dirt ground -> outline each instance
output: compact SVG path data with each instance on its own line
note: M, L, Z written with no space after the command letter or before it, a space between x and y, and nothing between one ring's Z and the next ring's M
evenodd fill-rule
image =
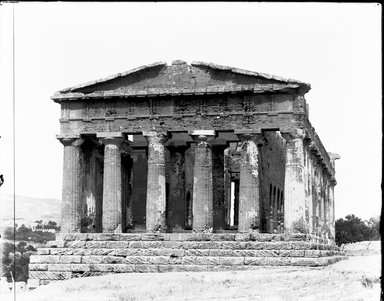
M16 294L16 301L49 301L84 300L101 301L168 300L291 300L303 300L307 301L318 300L380 300L381 255L371 255L369 256L353 256L348 259L326 267L313 268L305 267L282 267L276 268L262 267L256 271L230 272L200 272L152 274L119 274L68 280L43 286L29 292ZM13 295L3 295L1 300L6 301L14 300Z

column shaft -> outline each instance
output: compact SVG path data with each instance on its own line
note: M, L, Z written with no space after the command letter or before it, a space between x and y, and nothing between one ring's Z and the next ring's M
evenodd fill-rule
M251 229L259 229L259 210L260 186L258 164L258 148L255 142L249 138L248 138L242 142L242 154L240 168L240 181L239 204L239 211L238 232L245 232Z
M81 210L82 186L83 175L82 166L82 152L80 146L84 140L80 139L68 139L64 138L59 140L64 145L63 176L61 211L61 233L80 233L81 229Z
M286 136L287 143L286 144L286 159L285 182L285 197L284 195L285 204L284 221L285 231L290 232L306 232L305 203L304 171L304 156L303 137L300 130L298 130L299 135L291 137Z
M122 135L118 136L113 136L109 135L103 138L104 148L104 171L103 184L102 229L103 233L122 233L122 185L121 162L121 156L120 147L123 140Z
M209 136L213 137L214 133L212 130L206 132L213 132L209 135L199 135L195 136L196 142L194 153L194 171L193 194L193 224L192 229L196 232L213 232L213 193L212 170L212 150L211 146L207 141Z
M149 232L164 232L166 229L166 195L165 150L164 143L166 140L166 136L164 133L150 132L145 132L144 135L148 142L148 162L147 185L146 221L146 230Z

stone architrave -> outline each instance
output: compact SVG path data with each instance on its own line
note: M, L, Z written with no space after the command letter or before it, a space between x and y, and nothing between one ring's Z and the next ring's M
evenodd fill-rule
M121 162L121 145L124 140L123 134L119 132L104 132L102 133L97 133L97 137L101 139L104 146L104 166L103 189L102 223L102 233L122 233L122 185Z
M195 141L194 158L194 169L193 192L193 215L192 230L195 232L213 232L213 191L212 168L212 147L209 142L215 137L215 131L211 130L195 130L191 134Z
M168 137L167 133L162 133L154 131L143 132L143 135L148 141L148 162L146 210L146 228L147 232L165 232L166 228L166 174L165 167L166 163L165 154L165 149L164 144Z
M56 136L64 146L63 171L62 201L61 204L61 233L77 233L81 232L81 200L83 191L82 188L83 173L82 166L82 153L81 146L83 142L79 135L71 137L67 136Z
M258 230L260 226L260 189L259 166L259 152L257 142L261 137L261 134L242 133L235 131L241 142L241 153L240 176L239 206L238 229L239 232L246 232L252 229Z
M284 227L286 232L306 232L305 203L305 187L304 180L305 182L304 171L305 166L304 163L304 147L303 140L305 136L303 130L297 129L295 133L283 134L283 136L286 140L286 157L285 180L284 201L285 205L284 216Z

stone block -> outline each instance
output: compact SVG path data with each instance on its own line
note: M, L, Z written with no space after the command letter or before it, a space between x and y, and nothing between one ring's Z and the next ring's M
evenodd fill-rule
M163 241L164 239L164 234L160 233L143 233L141 236L141 240L146 241Z
M68 248L84 248L88 242L84 241L65 241L65 242L64 246Z
M236 265L243 265L244 263L244 258L242 257L219 257L219 264L222 265L231 265L229 266Z
M70 268L72 272L89 272L90 270L90 265L86 264L70 264Z
M112 241L108 242L106 241L86 241L88 242L83 242L86 244L82 247L94 249L108 248L106 246L107 243L112 243Z
M150 248L148 249L133 249L131 250L136 250L136 254L133 256L153 256L155 255L154 252L155 249Z
M135 265L134 271L138 273L155 273L159 272L159 266L155 265Z
M163 243L165 248L170 248L175 249L184 247L183 246L183 242L181 241L164 241Z
M31 255L30 259L30 263L59 263L59 260L60 256L50 255Z
M47 271L48 269L48 264L29 264L29 271Z
M160 265L169 264L169 257L167 256L148 256L148 263L151 264L155 264Z
M105 248L113 249L124 248L128 248L130 243L127 241L107 241L109 242L105 242Z
M92 254L94 250L92 249L83 249L80 248L76 249L72 249L73 253L73 255L88 256L92 255Z
M53 255L72 255L73 253L73 249L69 248L50 248L52 249L48 249L50 250L50 254Z
M210 249L211 247L211 243L209 242L204 242L186 241L182 243L182 247L185 249Z
M30 271L29 274L29 278L33 279L48 280L63 280L70 279L72 275L72 272L59 272L41 271Z
M59 262L62 263L80 263L81 261L82 256L65 255L61 255L63 256L60 256Z
M67 233L62 240L68 241L72 241L76 240L77 236L77 234L75 233Z
M169 263L171 264L180 265L182 262L182 258L185 258L183 257L168 257Z
M126 248L128 249L116 249L112 250L110 249L106 249L104 250L108 250L111 252L107 254L109 255L112 256L124 256L122 257L131 256L138 255L138 254L140 251L140 249L132 249ZM103 254L99 254L97 255L101 255Z
M206 256L202 257L200 256L195 258L195 264L202 265L216 265L220 264L220 258L218 257L214 257Z
M71 271L71 267L70 264L48 264L48 271L55 271L66 272Z
M86 233L77 233L76 236L76 240L85 241L90 240L89 235Z
M133 241L129 242L129 248L146 248L144 249L151 248L163 248L164 246L164 242L160 241Z
M81 259L81 263L94 264L98 264L102 263L103 257L104 256L83 256Z
M285 257L304 257L306 251L304 250L281 250L280 252L279 250L278 256Z
M210 256L210 249L187 249L189 250L185 250L185 256Z
M234 241L235 239L235 234L227 233L215 233L211 235L211 241Z
M102 260L101 263L106 264L118 264L125 263L125 258L121 257L111 256L102 256Z
M113 233L90 233L88 237L88 241L109 241L114 240L114 238Z
M134 233L124 233L124 235L120 235L116 237L116 240L129 241L138 241L142 240L142 234Z
M175 266L171 265L161 265L157 268L159 268L159 272L200 272L207 271L207 267L206 266L196 265L179 265Z
M247 265L252 265L261 266L265 265L266 261L266 259L262 257L248 257L244 258L244 264Z
M261 249L276 250L288 250L293 248L292 242L270 242L268 243L263 243Z
M186 265L194 265L196 261L197 256L186 256L182 258L181 259L181 263L179 264Z
M133 265L140 264L148 264L149 261L148 256L128 256L124 259L123 263L128 264L135 264Z
M233 250L232 252L232 256L241 257L257 257L258 255L258 250Z
M92 253L90 254L95 255L110 255L114 256L111 253L115 252L114 251L113 249L109 249L104 248L100 249L92 249ZM120 249L123 250L125 249Z
M305 255L303 256L310 258L316 258L320 257L320 251L318 250L305 250Z
M46 245L47 248L61 248L65 247L66 243L66 241L48 241Z
M120 264L116 264L111 267L111 268L113 272L124 273L130 273L135 272L135 267L134 265Z
M230 249L210 249L209 252L209 256L234 256L234 250Z
M167 256L180 257L184 256L186 251L182 249L148 249L146 250L151 251L154 256Z
M250 234L248 233L236 233L235 236L234 240L237 241L249 241L250 239Z
M292 248L296 250L301 250L310 248L310 244L306 243L308 242L298 241L294 241L296 242L292 242Z
M49 255L50 253L50 249L48 248L38 248L37 251L37 255Z

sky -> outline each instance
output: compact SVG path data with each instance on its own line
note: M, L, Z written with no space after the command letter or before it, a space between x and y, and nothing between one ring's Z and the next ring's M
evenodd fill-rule
M58 90L158 61L171 62L176 59L208 62L297 79L311 84L312 88L305 96L309 107L309 118L327 151L338 153L341 157L336 163L335 211L337 219L351 213L365 219L380 215L381 207L382 130L381 9L380 4L330 3L258 3L242 2L186 3L141 3L137 2L99 3L2 3L0 10L0 171L6 177L0 192L33 197L61 199L63 147L55 137L59 132L60 106L49 98ZM13 135L12 12L14 8L15 75L15 141Z

